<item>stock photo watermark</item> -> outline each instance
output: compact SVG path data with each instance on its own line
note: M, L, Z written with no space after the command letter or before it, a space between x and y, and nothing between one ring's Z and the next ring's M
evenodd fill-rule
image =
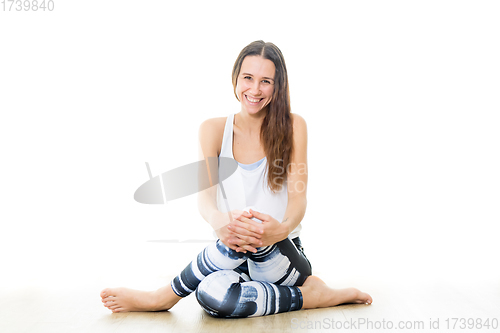
M297 164L293 163L289 163L285 168L283 165L284 160L280 159L273 160L273 166L280 170L276 171L273 171L273 173L276 177L273 178L273 182L276 186L280 184L276 181L279 179L284 181L284 175L290 176L297 175L307 175L307 167L306 163L299 163ZM300 180L294 181L289 179L287 186L294 192L301 193L306 190L306 185L304 181Z
M140 186L136 191L134 195L135 201L145 204L165 204L170 201L202 191L216 185L220 186L225 200L223 181L229 178L235 173L238 168L238 162L232 158L224 157L209 157L204 160L188 164L165 172L153 177L148 162L146 165L150 179ZM307 168L305 163L296 164L292 163L288 164L286 168L282 166L283 160L278 159L273 161L273 165L277 170L272 171L274 176L273 180L274 184L278 184L277 179L284 180L285 176L302 175L307 175ZM289 180L288 185L292 191L300 193L306 190L306 185L304 181L298 180L294 182Z
M55 7L55 2L52 0L45 1L47 0L38 1L40 0L2 0L0 3L0 10L6 12L22 12L20 11L29 12L38 12L53 11Z
M375 330L384 329L407 330L452 330L497 330L499 326L498 318L456 318L430 318L427 320L414 320L416 321L406 320L394 321L383 318L379 320L375 320L367 318L352 318L349 320L335 320L332 318L325 318L321 320L312 321L308 320L300 320L297 318L292 318L290 324L292 330L306 329L311 330L337 330L341 329L358 330Z

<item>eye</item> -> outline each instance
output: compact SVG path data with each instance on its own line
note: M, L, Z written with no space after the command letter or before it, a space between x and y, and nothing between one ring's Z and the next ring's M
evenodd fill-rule
M272 83L268 80L263 80L264 83L268 84Z
M251 77L249 76L244 76L244 79L251 79Z

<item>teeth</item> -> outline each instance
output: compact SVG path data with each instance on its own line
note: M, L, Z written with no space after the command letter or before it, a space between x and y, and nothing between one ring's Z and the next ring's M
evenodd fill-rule
M255 100L251 98L248 96L246 96L249 101L255 103L260 101L260 99Z

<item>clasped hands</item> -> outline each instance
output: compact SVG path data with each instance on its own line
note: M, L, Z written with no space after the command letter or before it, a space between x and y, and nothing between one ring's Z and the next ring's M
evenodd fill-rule
M285 239L288 235L287 227L268 214L264 214L251 209L247 212L240 210L234 210L230 212L233 218L232 222L217 230L216 232L219 238L225 245L238 252L245 252L249 251L255 253L257 252L257 248L270 245ZM251 219L253 216L263 222L259 223Z

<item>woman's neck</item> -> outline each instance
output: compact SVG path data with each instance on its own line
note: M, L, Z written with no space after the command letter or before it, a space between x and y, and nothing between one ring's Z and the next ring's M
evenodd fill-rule
M260 133L261 126L266 115L263 109L256 114L248 114L247 112L241 111L237 114L235 116L234 124L244 133L250 135L250 136L255 135L259 135Z

